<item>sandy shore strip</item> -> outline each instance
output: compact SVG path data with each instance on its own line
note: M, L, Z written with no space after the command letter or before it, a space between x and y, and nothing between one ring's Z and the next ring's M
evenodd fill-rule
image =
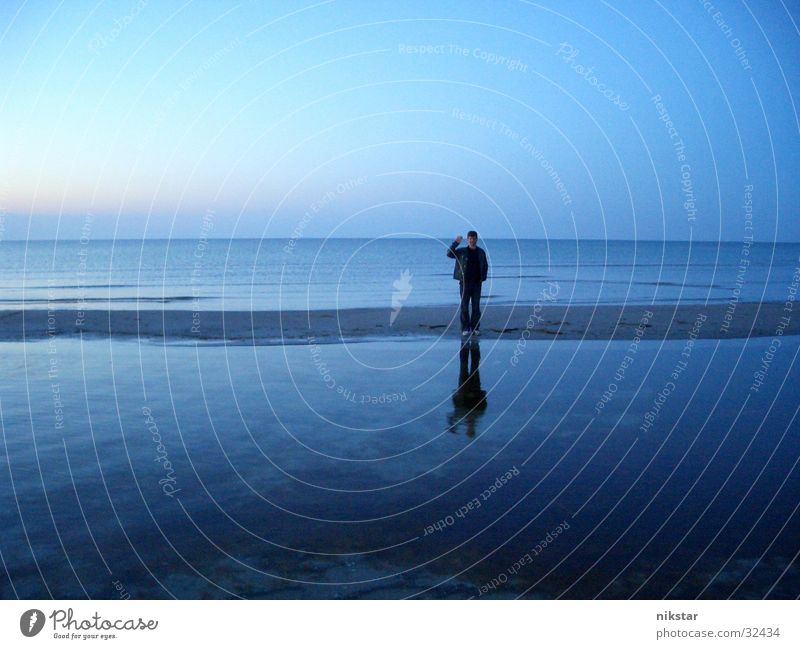
M457 307L404 307L390 326L391 309L371 308L310 311L206 311L196 312L181 310L54 310L32 309L0 312L0 341L23 341L65 336L165 339L170 341L227 342L243 344L299 344L308 342L327 343L349 340L428 336L460 337ZM784 303L738 303L733 310L729 304L560 306L554 305L492 305L485 309L481 327L484 339L590 339L594 340L677 339L692 337L707 339L741 338L800 334L800 321Z

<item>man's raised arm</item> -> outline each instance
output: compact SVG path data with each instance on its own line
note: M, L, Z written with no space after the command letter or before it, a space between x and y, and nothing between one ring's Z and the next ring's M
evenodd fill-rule
M455 238L453 242L448 249L446 253L449 258L455 258L454 252L457 247L462 241L462 237L459 233Z

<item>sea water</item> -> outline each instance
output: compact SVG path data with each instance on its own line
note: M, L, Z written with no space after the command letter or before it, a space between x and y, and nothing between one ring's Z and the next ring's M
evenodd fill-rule
M515 341L484 341L477 347L450 340L325 345L315 359L309 347L204 347L77 339L0 344L0 596L36 598L305 597L433 597L794 598L800 588L798 492L798 338L786 336L756 391L753 374L761 369L771 339L697 340L679 379L671 375L684 359L685 341L643 340L621 379L616 377L630 345L625 341L529 341L514 364ZM463 396L465 380L473 393L485 392L482 405ZM612 381L615 392L599 411L595 408ZM658 403L658 414L648 427L643 424Z
M235 310L317 309L440 305L453 303L458 289L453 276L454 261L445 256L450 241L427 239L299 239L222 239L35 241L0 241L0 308L80 308ZM478 242L487 252L491 268L483 292L484 299L499 304L534 303L546 289L550 299L559 304L690 303L785 300L785 289L799 263L800 244L711 243L707 242L488 240Z

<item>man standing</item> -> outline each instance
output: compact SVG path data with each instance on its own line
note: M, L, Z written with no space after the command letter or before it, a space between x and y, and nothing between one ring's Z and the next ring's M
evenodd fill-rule
M470 230L467 235L468 246L464 248L458 248L463 236L458 235L447 251L447 256L456 260L454 269L453 278L460 281L460 311L462 336L480 335L479 327L481 314L480 307L481 288L482 282L486 280L488 272L488 264L485 251L477 245L478 236L476 231ZM471 301L471 316L468 310Z

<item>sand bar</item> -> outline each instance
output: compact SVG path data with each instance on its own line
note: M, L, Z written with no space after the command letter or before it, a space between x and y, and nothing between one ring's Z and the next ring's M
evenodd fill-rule
M227 342L243 344L296 344L308 342L311 338L320 343L394 337L438 336L459 337L460 329L456 306L404 307L391 323L391 309L372 308L308 311L256 311L116 310L32 309L0 312L0 341L23 341L68 336L162 339L170 341ZM800 334L800 314L795 314L783 303L764 303L660 305L651 306L633 305L564 306L560 305L491 305L485 309L481 328L484 339L559 339L626 340L639 336L645 339L681 339L693 334L703 340Z

